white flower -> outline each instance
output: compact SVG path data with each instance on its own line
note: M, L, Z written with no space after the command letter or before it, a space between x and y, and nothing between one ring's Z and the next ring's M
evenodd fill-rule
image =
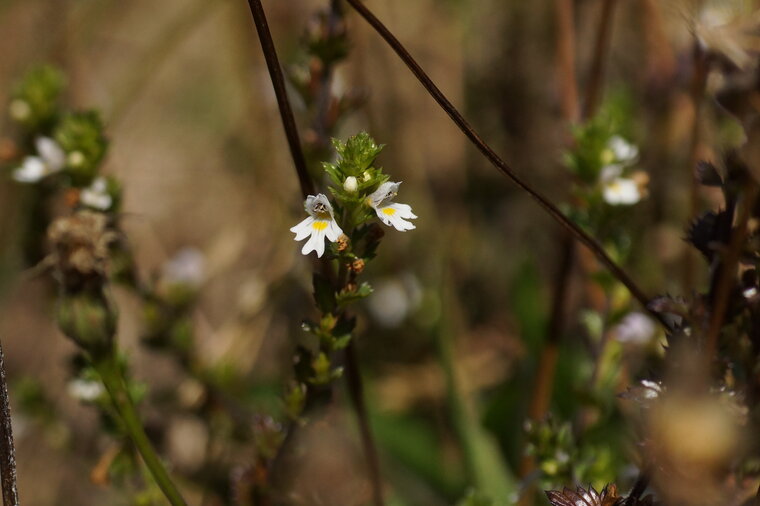
M89 207L104 211L108 210L114 201L108 191L107 184L107 180L103 177L98 177L92 182L90 186L84 189L80 193L80 202Z
M614 329L614 333L618 342L625 342L637 344L645 344L651 341L656 332L656 328L654 322L648 317L642 313L638 312L632 312L625 316L619 324Z
M315 196L311 195L307 197L303 207L310 216L289 230L296 234L295 240L300 241L309 236L309 240L305 243L302 249L302 254L307 255L312 251L316 251L319 258L323 255L325 248L324 237L333 242L337 241L343 232L334 219L332 206L326 196L321 193Z
M199 249L192 247L185 247L175 254L173 258L166 262L163 267L163 279L167 282L173 284L179 284L197 287L202 283L205 277L206 267L206 262L204 254Z
M97 381L77 378L70 381L67 386L67 392L74 398L86 402L91 402L97 400L105 391L103 385Z
M638 184L633 179L618 177L603 183L603 188L602 190L604 201L611 205L632 205L638 203L642 196Z
M24 160L21 167L15 169L12 176L16 181L24 183L34 183L39 181L49 175L62 170L66 162L66 156L64 151L53 139L41 136L35 139L36 152L38 156L27 156Z
M350 193L354 193L357 191L358 187L358 182L355 176L348 176L345 180L343 186L345 191L349 192Z
M380 185L377 190L367 197L367 203L375 210L377 215L383 223L389 226L393 226L396 230L401 231L411 230L417 227L406 219L415 219L418 217L412 213L410 205L394 203L392 201L397 194L401 182L387 182Z
M619 136L615 135L608 140L608 147L613 153L617 161L626 163L634 161L638 156L639 152L638 147Z

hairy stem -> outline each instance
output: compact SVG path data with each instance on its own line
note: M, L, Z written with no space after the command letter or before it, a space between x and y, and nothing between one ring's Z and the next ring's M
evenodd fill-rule
M583 244L597 256L601 262L630 292L648 312L666 328L671 327L665 318L647 307L649 297L644 293L627 273L610 258L599 243L568 218L542 194L527 183L485 142L430 78L406 49L382 22L359 0L346 0L378 33L403 61L432 97L466 136L499 172L532 197L554 220L577 240Z
M134 405L115 357L115 353L109 353L106 357L96 360L93 364L101 377L103 383L130 437L137 448L156 483L163 492L169 502L173 506L186 506L186 503L175 486L155 451L145 432Z
M0 343L0 479L2 483L3 506L19 506L19 499L17 485L15 450L11 422L10 406L8 393L3 350Z

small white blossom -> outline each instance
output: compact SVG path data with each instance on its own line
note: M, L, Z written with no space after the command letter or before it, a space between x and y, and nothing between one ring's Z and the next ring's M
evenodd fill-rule
M634 161L638 157L639 151L638 147L619 136L616 135L611 137L608 143L608 147L613 153L617 161L625 163L629 163Z
M97 400L104 392L104 386L98 381L77 378L70 381L67 386L67 392L74 398L86 402L91 402Z
M604 201L611 205L633 205L640 201L642 197L638 184L633 179L618 177L604 183L602 190Z
M648 317L642 313L638 312L632 312L625 316L619 324L614 329L615 336L618 341L637 344L645 344L651 341L656 332L656 328L654 322Z
M334 242L344 233L334 219L333 209L329 201L325 195L321 193L315 196L311 195L307 197L304 207L309 216L298 224L289 230L296 234L295 240L300 241L310 236L308 241L304 245L301 252L306 255L313 251L317 251L317 256L320 257L324 254L325 246L324 238Z
M206 269L206 262L204 254L198 249L193 247L185 247L179 251L168 261L163 265L163 278L167 283L187 285L195 287L199 286L204 280Z
M36 138L35 143L37 156L27 156L22 163L22 166L14 170L13 177L16 181L24 183L35 183L46 177L63 169L66 162L66 156L64 151L53 139L41 136Z
M387 182L380 185L378 189L370 195L367 199L368 204L375 210L377 215L383 223L389 226L393 226L396 230L401 231L411 230L417 227L406 219L415 219L418 217L411 211L411 206L392 202L396 195L401 182Z
M107 184L107 180L103 177L98 177L92 182L90 186L82 190L80 194L80 199L81 203L89 207L103 211L108 210L114 201L108 191Z
M358 182L355 176L348 176L345 180L343 186L344 190L350 193L355 193L358 189Z

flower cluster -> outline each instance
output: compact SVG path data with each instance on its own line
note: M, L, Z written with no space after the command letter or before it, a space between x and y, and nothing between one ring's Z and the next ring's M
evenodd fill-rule
M602 195L605 202L610 205L630 205L638 203L645 193L646 179L644 173L638 172L629 177L624 176L624 171L638 160L638 148L616 134L608 142L607 147L602 153L602 158L605 163L600 173L599 181L602 188Z
M29 146L29 151L17 150L24 156L10 167L12 179L19 183L30 185L42 184L66 191L77 198L66 200L76 208L85 208L104 212L115 211L118 206L120 191L115 179L99 175L101 163L106 153L107 145L99 115L93 111L63 111L57 102L64 85L64 79L58 71L48 66L44 66L31 70L15 89L8 111L20 130L19 146Z
M345 254L352 239L359 239L355 235L371 220L372 214L370 210L386 225L403 232L414 229L415 225L409 220L417 218L409 205L394 202L401 182L388 182L388 177L382 173L382 169L372 167L375 160L382 148L364 132L348 139L346 143L334 140L334 145L339 155L337 164L324 164L324 168L334 184L329 188L339 203L335 209L324 193L307 196L304 207L308 217L289 230L295 234L295 240L299 241L308 238L301 251L305 256L315 251L318 257L322 257L325 252L325 238L332 243L340 243L338 249ZM336 213L344 227L340 227Z

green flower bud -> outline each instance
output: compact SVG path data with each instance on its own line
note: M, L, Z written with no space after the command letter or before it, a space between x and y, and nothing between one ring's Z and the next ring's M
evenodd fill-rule
M90 111L66 115L59 124L54 133L55 139L67 154L67 170L75 186L81 187L88 186L97 175L98 167L106 152L107 142L103 133L103 126L99 116L96 112Z
M81 293L74 295L62 295L57 306L57 323L64 334L85 350L96 356L108 352L111 348L116 330L117 316L114 306L104 294Z
M9 115L16 121L31 129L39 129L51 124L57 114L58 104L58 99L64 87L65 79L61 72L51 66L40 66L29 70L14 89L9 107Z
M348 176L345 180L343 184L344 191L351 193L355 193L358 189L358 183L357 178L353 176Z

